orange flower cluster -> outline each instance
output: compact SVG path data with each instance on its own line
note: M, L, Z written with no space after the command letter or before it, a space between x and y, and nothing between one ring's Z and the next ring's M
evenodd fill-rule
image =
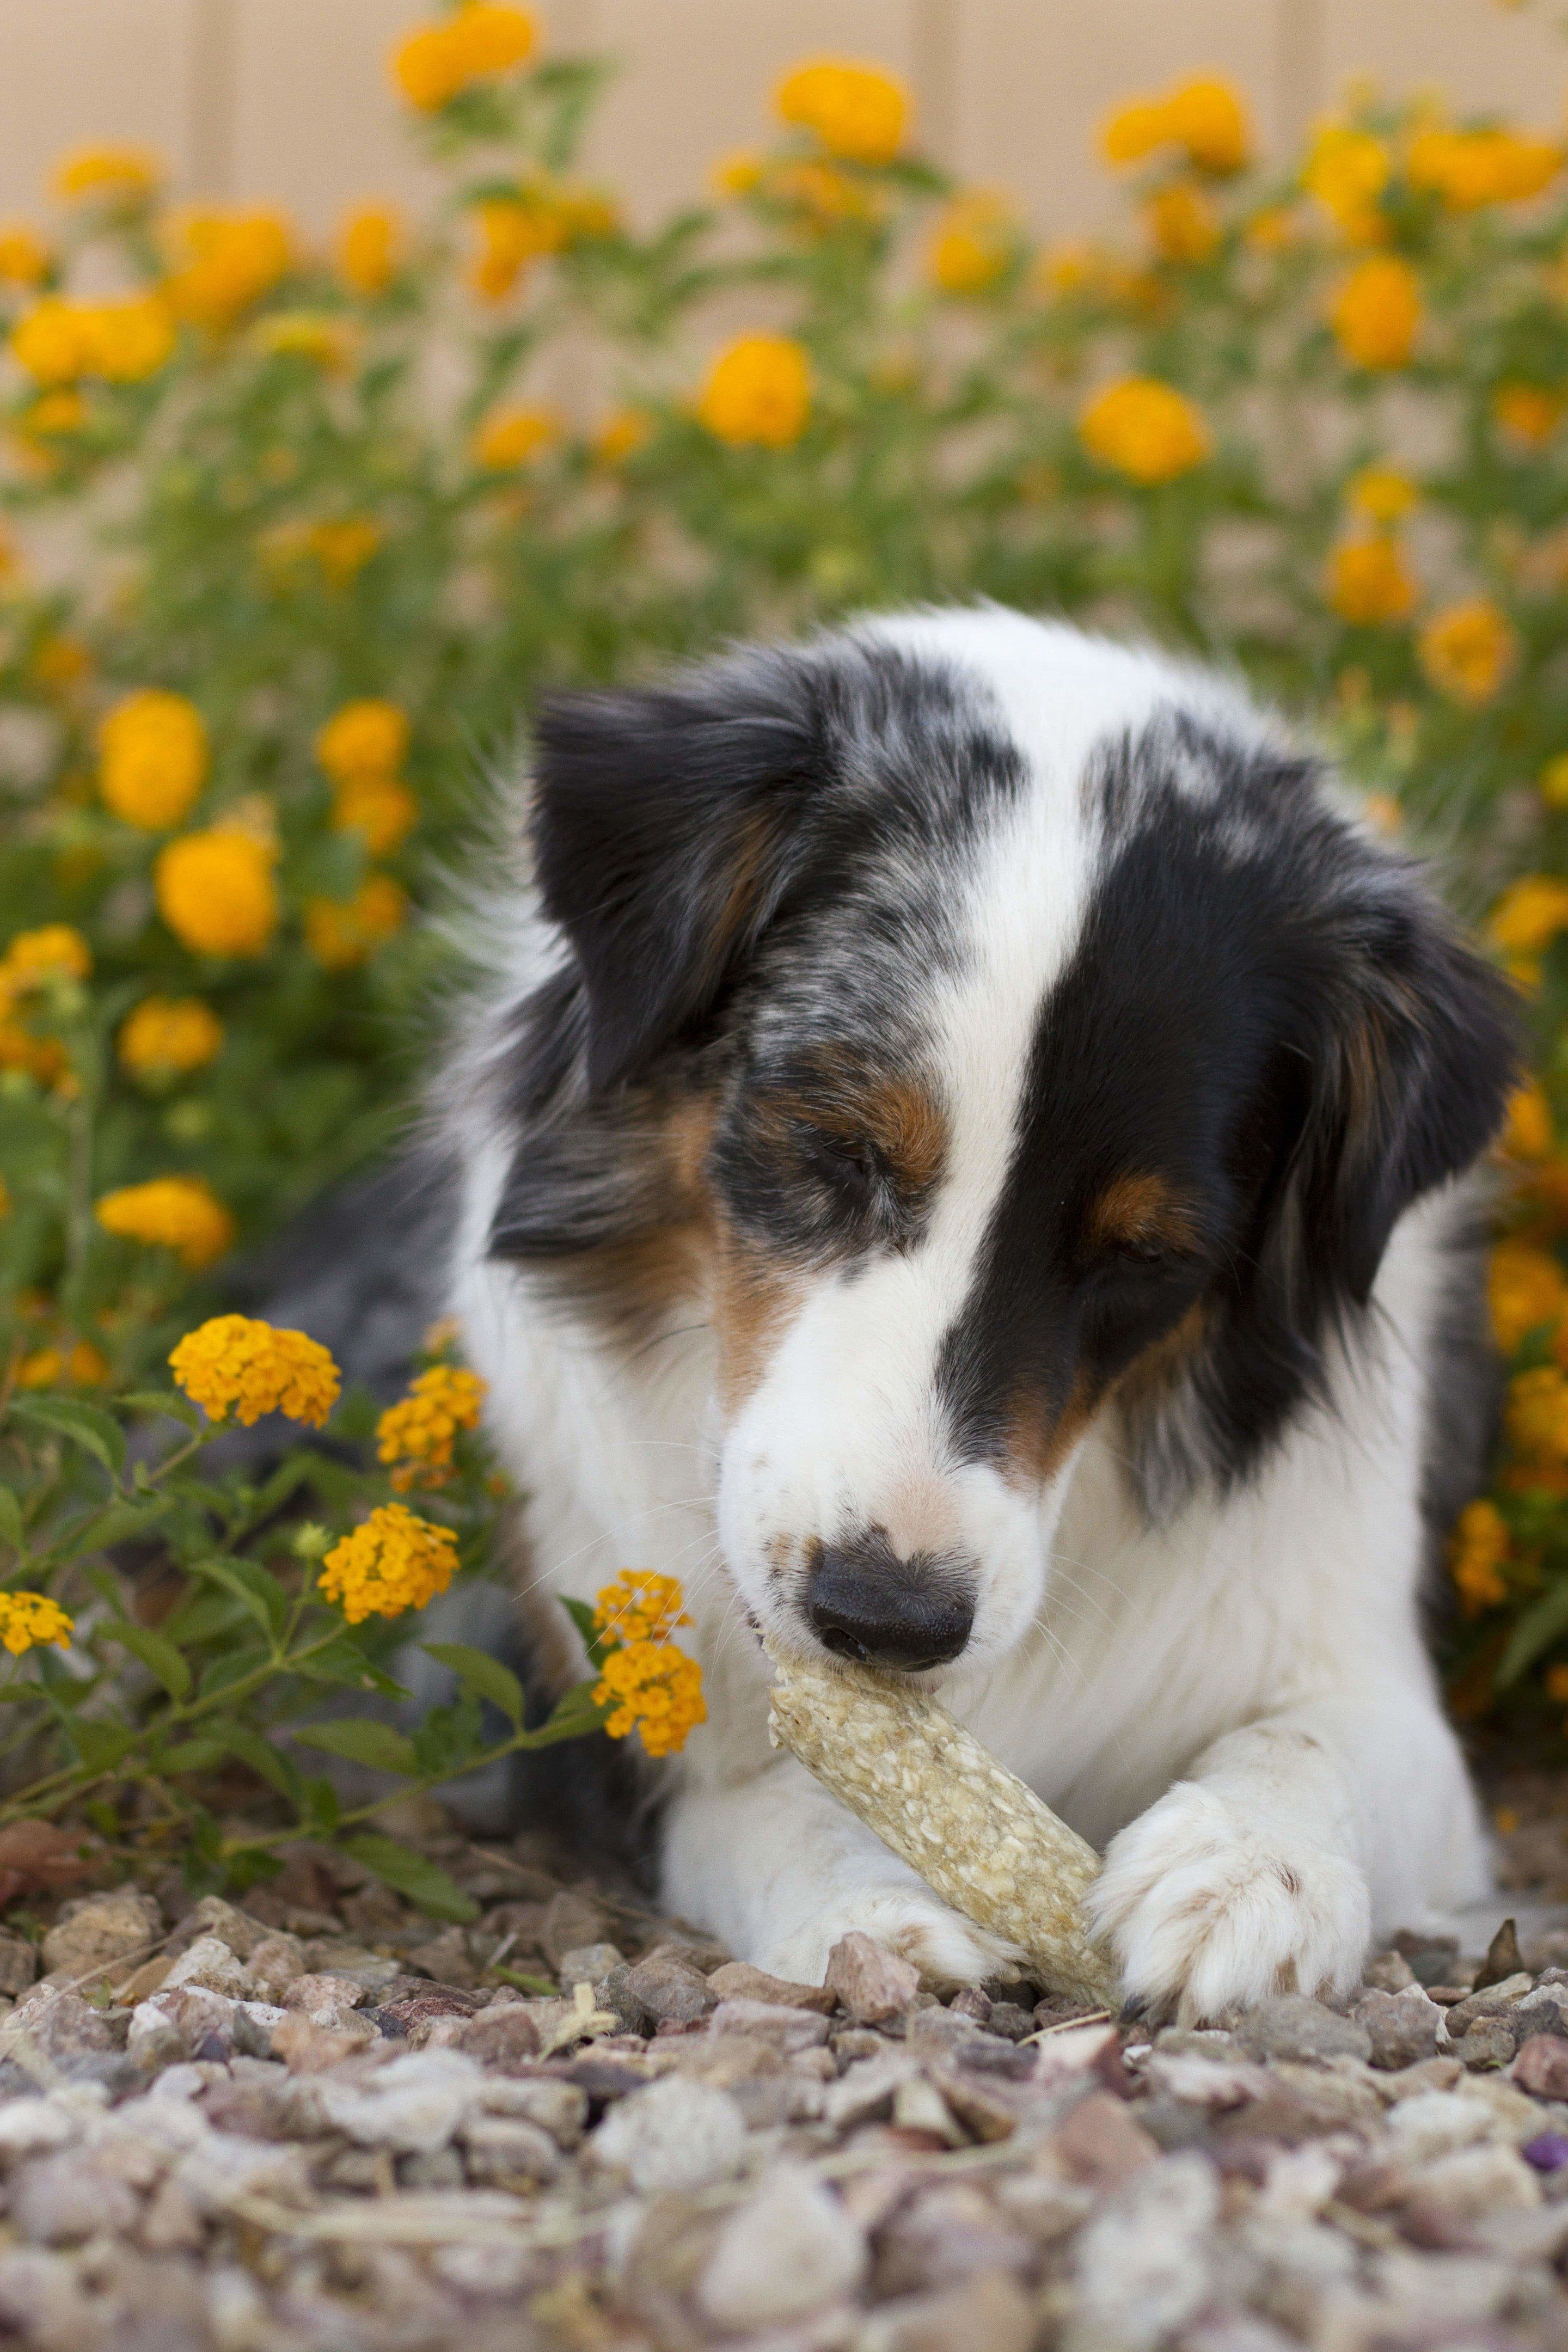
M682 1589L676 1580L647 1571L625 1571L598 1595L593 1622L607 1654L594 1695L596 1705L611 1710L605 1727L610 1738L620 1738L637 1728L646 1752L654 1759L679 1750L693 1727L706 1720L700 1667L668 1639L676 1626L691 1622L684 1611Z

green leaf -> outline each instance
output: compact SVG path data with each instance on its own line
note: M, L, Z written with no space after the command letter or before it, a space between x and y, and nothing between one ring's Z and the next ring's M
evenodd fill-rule
M288 1597L275 1578L255 1563L236 1556L215 1555L191 1562L186 1572L216 1581L241 1602L265 1633L274 1633L281 1630L288 1615Z
M363 1690L373 1690L392 1698L405 1699L413 1695L371 1661L347 1635L327 1645L310 1658L299 1660L295 1668L301 1678L324 1684L346 1685Z
M418 1761L413 1742L390 1726L361 1717L293 1727L292 1736L300 1742L367 1767L410 1775L418 1771Z
M160 1771L173 1777L208 1773L224 1759L227 1750L225 1743L215 1736L195 1737L163 1750L157 1766Z
M310 1832L330 1836L336 1830L341 1811L336 1791L328 1779L323 1776L312 1776L302 1783L299 1806L301 1821Z
M342 1840L342 1850L376 1876L429 1915L465 1925L478 1917L478 1906L456 1885L450 1877L425 1856L383 1833L360 1832Z
M220 1740L226 1752L236 1757L298 1809L302 1784L300 1772L292 1759L256 1730L241 1722L229 1720L214 1727L213 1736Z
M136 1745L137 1733L124 1726L86 1719L77 1716L69 1724L69 1736L83 1767L94 1775L110 1769Z
M174 1391L134 1391L120 1395L115 1401L118 1406L126 1412L149 1415L158 1415L177 1420L195 1433L214 1426L200 1408Z
M116 1500L69 1531L64 1549L65 1557L74 1557L85 1551L104 1549L149 1530L174 1508L179 1498L170 1493L142 1500Z
M125 1620L118 1620L104 1630L144 1664L175 1702L183 1699L191 1689L192 1678L189 1664L175 1645L159 1632Z
M21 1555L26 1549L24 1524L19 1498L9 1486L0 1484L0 1538L8 1543Z
M517 1677L497 1659L486 1653L461 1643L425 1643L420 1645L429 1655L450 1669L468 1690L495 1706L519 1730L522 1724L524 1705L523 1693Z
M594 1612L585 1602L558 1595L580 1634L590 1664L596 1673L602 1671L606 1653L594 1622Z
M68 1437L96 1457L112 1476L117 1476L124 1463L126 1447L125 1433L110 1415L100 1408L77 1400L47 1395L13 1399L10 1410L16 1415Z
M485 1973L500 1979L503 1982L530 1994L549 1996L556 1994L559 1989L553 1981L521 1972L503 1964L492 1964Z
M1500 1691L1513 1684L1556 1639L1568 1630L1568 1578L1564 1578L1539 1598L1517 1621L1494 1675L1494 1687Z
M606 1712L593 1700L594 1684L585 1682L574 1686L560 1700L544 1725L523 1736L523 1745L530 1749L540 1748L604 1729Z

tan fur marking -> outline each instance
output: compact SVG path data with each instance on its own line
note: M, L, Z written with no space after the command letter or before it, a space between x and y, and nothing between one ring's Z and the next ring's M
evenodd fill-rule
M1013 1398L1004 1445L1002 1475L1009 1484L1027 1487L1045 1485L1056 1475L1085 1429L1100 1397L1080 1366L1065 1406L1055 1412L1036 1391L1019 1391Z
M1197 1236L1192 1215L1164 1178L1153 1172L1123 1175L1111 1182L1092 1205L1088 1222L1090 1239L1100 1247L1120 1244L1191 1247Z
M799 1298L799 1279L785 1274L763 1254L744 1244L731 1228L721 1226L715 1259L712 1318L719 1344L719 1402L725 1420L731 1419L762 1380L775 1336Z

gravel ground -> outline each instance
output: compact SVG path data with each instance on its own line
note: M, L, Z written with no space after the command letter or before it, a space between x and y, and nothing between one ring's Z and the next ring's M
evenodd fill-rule
M620 1891L572 1876L538 1840L476 1846L426 1804L396 1824L436 1853L481 1908L476 1927L437 1929L338 1860L303 1849L241 1908L166 1886L103 1888L32 1910L43 1944L1 1931L0 2343L154 2352L675 2352L712 2345L775 2352L1279 2352L1305 2344L1337 2352L1568 2347L1568 1932L1499 1937L1488 1957L1410 1935L1376 1958L1345 2013L1289 1996L1209 2032L1142 2031L1003 1983L938 2004L903 1965L858 1937L837 1947L825 1989L772 1980ZM1505 1791L1512 1883L1535 1898L1568 1885L1563 1784L1535 1780Z

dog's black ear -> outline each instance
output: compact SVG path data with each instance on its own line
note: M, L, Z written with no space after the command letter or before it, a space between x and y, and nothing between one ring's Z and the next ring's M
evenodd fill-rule
M820 733L806 666L783 660L713 672L687 685L563 698L547 705L539 721L533 843L545 907L571 940L585 987L588 1017L587 1071L595 1092L630 1076L711 1008L776 909L804 856L805 818L821 773Z

